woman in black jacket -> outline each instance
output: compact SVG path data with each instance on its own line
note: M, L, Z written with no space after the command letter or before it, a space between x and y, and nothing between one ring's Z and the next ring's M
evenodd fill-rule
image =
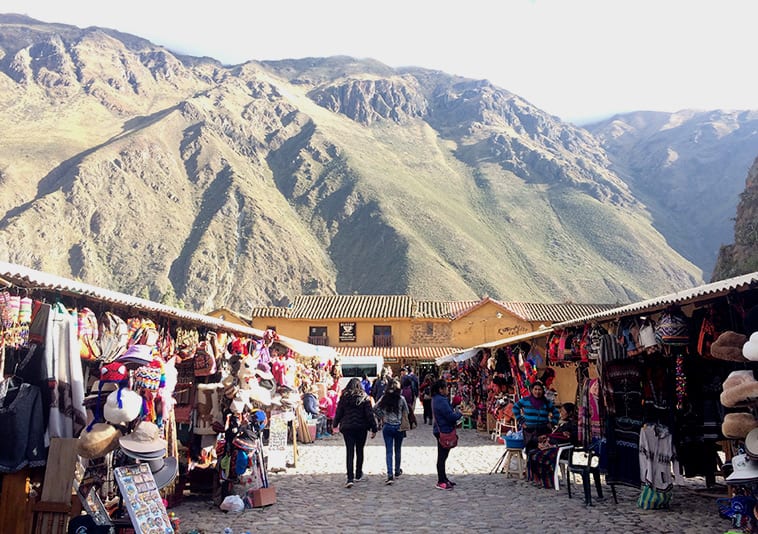
M377 430L377 424L373 412L371 402L365 393L359 378L352 378L343 391L339 401L333 422L334 428L339 427L346 445L346 455L347 477L346 488L352 487L355 481L359 481L363 479L362 469L363 465L364 451L368 430L371 429L371 439L375 437Z

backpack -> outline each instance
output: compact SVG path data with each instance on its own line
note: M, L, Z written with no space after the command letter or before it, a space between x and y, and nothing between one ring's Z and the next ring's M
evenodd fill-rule
M100 351L100 360L105 363L110 363L123 354L127 350L128 334L128 328L125 322L118 316L110 312L105 312L101 317L98 326L98 340Z
M95 314L90 308L84 307L78 311L78 337L80 345L80 356L83 361L95 361L99 359L101 355L101 349L97 342L99 334L97 320Z

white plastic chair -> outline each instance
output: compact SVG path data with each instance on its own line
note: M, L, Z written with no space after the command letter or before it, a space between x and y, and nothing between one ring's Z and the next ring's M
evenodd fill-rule
M567 481L567 478L570 474L567 469L570 464L574 449L574 445L565 445L558 447L556 458L556 463L554 467L554 487L556 491L560 491L559 482L560 478L559 475L562 475L565 481L570 484L570 481Z

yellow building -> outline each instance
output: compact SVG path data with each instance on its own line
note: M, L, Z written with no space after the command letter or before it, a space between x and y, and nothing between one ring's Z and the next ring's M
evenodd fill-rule
M607 305L540 304L499 301L486 297L478 301L435 301L417 300L405 295L339 295L335 296L299 296L287 307L261 307L253 309L251 327L263 330L272 328L282 335L316 344L334 347L343 356L382 356L386 364L396 368L405 364L421 367L433 364L435 359L471 346L534 331L540 327L602 311L613 306Z

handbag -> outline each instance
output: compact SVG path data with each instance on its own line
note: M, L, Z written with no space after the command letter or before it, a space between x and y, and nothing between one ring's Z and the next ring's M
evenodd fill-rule
M458 443L458 438L455 427L451 432L441 432L439 438L439 442L442 447L447 449L451 449L456 447Z
M407 411L402 411L401 420L401 425L400 423L399 431L408 431L411 429L409 420L408 413Z

